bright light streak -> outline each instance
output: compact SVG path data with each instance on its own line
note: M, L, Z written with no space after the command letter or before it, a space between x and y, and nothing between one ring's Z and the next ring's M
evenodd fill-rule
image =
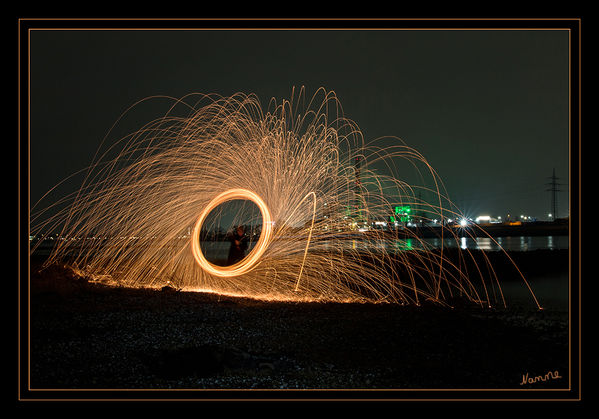
M404 229L371 229L364 227L374 220L387 219L398 201L406 212L426 214L430 218L419 217L419 221L442 220L443 240L462 244L450 223L462 213L449 199L435 170L421 154L398 139L394 145L365 140L358 126L343 115L336 94L320 89L307 101L304 90L281 103L269 102L269 109L263 109L255 95L236 94L230 97L192 94L169 103L168 111L112 144L108 140L98 152L79 191L57 201L66 207L53 218L43 219L45 211L56 206L56 200L43 209L32 208L31 235L37 237L44 231L61 231L46 264L65 263L90 279L127 287L162 288L166 283L187 291L206 291L271 300L390 302L419 304L425 300L442 304L454 294L483 305L504 298L494 269L478 269L480 276L466 272L444 258L444 252L429 251L425 243L418 243L421 237L410 237L412 250L397 253L394 247L367 248L362 242L392 241L413 233ZM221 204L234 199L250 200L260 209L263 230L254 248L242 261L230 266L218 266L208 261L200 247L201 230L209 214ZM395 166L404 161L426 185L409 185L397 176L404 170ZM433 197L430 203L416 198L419 187ZM356 154L362 156L358 183L353 162ZM316 208L327 208L325 217L316 218ZM362 233L359 241L351 241L356 230ZM472 223L462 218L462 227ZM382 174L378 165L390 171ZM103 240L85 240L101 236Z
M191 244L193 255L198 264L208 273L221 277L229 277L238 276L248 272L259 262L261 257L270 243L273 233L273 222L267 206L261 198L253 192L243 189L233 189L224 192L215 197L204 209L201 213L195 225L191 239ZM218 206L226 202L235 199L243 199L252 201L257 205L262 215L263 227L260 238L251 253L242 260L230 266L218 266L211 263L206 259L200 247L200 242L199 238L201 229L204 221L210 212Z

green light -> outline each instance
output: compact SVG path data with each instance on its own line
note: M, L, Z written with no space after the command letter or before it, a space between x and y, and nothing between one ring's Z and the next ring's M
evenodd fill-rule
M406 214L411 212L411 207L407 205L403 206L398 206L394 207L395 214Z
M409 251L414 249L413 242L412 244L412 239L408 239L404 240L400 240L396 241L395 246L401 251Z
M411 211L411 207L408 205L405 205L401 206L395 206L394 209L394 213L395 217L389 217L394 219L392 220L398 219L403 223L407 223L411 222L411 217L410 215Z
M405 205L403 206L398 206L394 207L395 215L399 216L400 221L405 223L410 221L411 206Z

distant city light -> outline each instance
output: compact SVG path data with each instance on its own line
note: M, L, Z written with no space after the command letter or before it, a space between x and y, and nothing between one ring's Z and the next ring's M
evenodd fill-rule
M489 216L490 215L481 215L476 218L475 221L477 224L484 223L500 223L502 218L503 217L499 216L497 218Z
M468 225L468 221L464 218L463 217L460 221L460 226L462 227L466 227Z

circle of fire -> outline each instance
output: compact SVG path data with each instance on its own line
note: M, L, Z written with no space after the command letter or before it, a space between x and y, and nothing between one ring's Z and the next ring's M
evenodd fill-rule
M272 220L271 215L267 206L261 198L255 193L245 189L231 189L220 194L213 199L204 209L198 218L193 231L191 240L192 252L195 259L200 266L208 273L221 277L231 277L241 275L248 272L254 268L264 253L272 237ZM218 206L226 202L235 199L243 199L252 201L257 205L261 212L263 223L262 231L259 239L253 250L242 260L230 266L218 266L211 263L206 259L201 249L199 237L203 222L211 211Z

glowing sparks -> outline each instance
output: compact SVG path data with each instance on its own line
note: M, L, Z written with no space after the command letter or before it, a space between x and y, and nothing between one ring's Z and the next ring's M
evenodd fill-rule
M193 233L191 237L191 246L193 255L198 264L208 273L214 275L221 277L232 277L241 275L252 270L254 266L258 263L271 241L273 232L272 219L268 208L262 199L256 194L250 191L243 189L233 189L224 192L214 198L204 209L201 213L194 227ZM234 199L246 199L255 203L260 210L264 226L258 242L250 254L242 260L232 265L223 267L212 264L205 258L200 246L200 232L204 221L210 212L215 208L223 203Z
M229 97L194 95L174 100L168 112L98 152L78 194L66 198L70 205L55 216L42 221L45 208L32 215L32 235L59 229L62 240L58 240L47 264L63 261L86 276L123 286L160 288L168 283L186 291L208 291L263 299L303 301L382 301L419 304L423 299L440 303L458 294L480 304L490 304L496 289L502 300L501 287L492 267L466 273L461 264L445 259L443 244L446 240L460 241L453 229L447 226L448 220L463 217L446 196L439 177L423 156L397 138L392 145L366 144L357 125L343 116L336 95L321 89L306 103L303 90L278 106L273 100L265 113L256 97L239 94ZM206 259L200 243L208 215L222 204L237 199L252 201L259 209L262 219L260 237L246 258L230 266L217 266ZM441 249L432 249L399 222L404 213L394 214L393 208L409 208L409 222L433 220L440 229ZM396 166L405 160L427 184L415 185L397 177ZM371 225L379 226L392 215L397 216L391 230L373 229ZM394 251L402 241L410 244L407 251ZM420 192L430 195L429 200L420 199ZM363 245L386 242L392 246ZM459 258L470 257L466 250ZM460 229L468 235L471 229Z

